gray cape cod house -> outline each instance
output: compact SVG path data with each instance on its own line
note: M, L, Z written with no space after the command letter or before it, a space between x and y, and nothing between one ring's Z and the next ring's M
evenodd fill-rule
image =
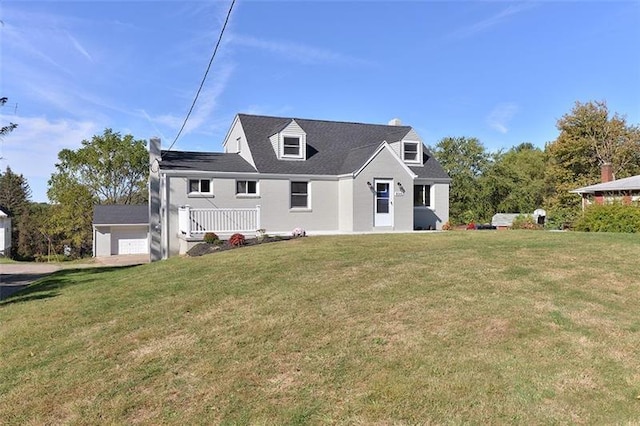
M399 119L383 125L237 114L223 142L224 152L161 151L159 139L152 139L150 145L150 202L151 256L153 260L184 253L207 232L214 232L224 239L236 231L252 237L259 228L268 234L290 234L296 228L304 229L309 234L332 234L439 229L448 221L450 178L426 147L422 139L412 127L400 125Z

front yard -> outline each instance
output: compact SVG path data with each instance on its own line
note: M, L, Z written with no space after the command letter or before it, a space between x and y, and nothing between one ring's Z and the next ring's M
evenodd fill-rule
M640 279L637 272L640 244L635 235L508 231L456 232L433 234L401 234L304 238L243 248L195 258L181 258L125 269L61 270L25 293L0 303L0 418L7 424L79 423L266 424L336 423L340 424L491 423L547 424L552 423L630 424L640 420L640 369L637 356L640 345Z

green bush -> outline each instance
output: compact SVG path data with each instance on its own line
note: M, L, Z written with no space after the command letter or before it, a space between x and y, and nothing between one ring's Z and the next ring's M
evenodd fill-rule
M545 224L545 228L553 230L559 230L572 229L574 222L579 218L581 213L580 209L572 208L558 208L549 210L547 215Z
M511 229L523 229L536 230L543 228L539 225L537 223L531 215L524 215L520 214L513 221Z
M209 244L216 244L220 242L220 240L216 233L210 232L208 232L204 234L203 241Z
M574 225L575 231L596 232L609 232L640 233L640 207L631 205L615 204L607 204L605 205L593 205L586 209L582 217L578 218Z

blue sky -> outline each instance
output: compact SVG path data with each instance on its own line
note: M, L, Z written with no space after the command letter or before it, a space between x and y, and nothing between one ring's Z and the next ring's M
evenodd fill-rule
M505 149L526 141L542 147L557 136L556 120L571 110L575 101L605 100L611 110L626 116L629 123L640 125L640 1L596 2L414 1L410 2L356 1L281 2L238 0L221 46L191 119L174 149L218 151L234 116L238 112L384 124L396 117L416 129L429 146L448 136L478 137L489 150ZM189 108L209 60L230 2L150 1L1 1L0 6L0 95L10 99L0 111L0 123L15 122L20 127L1 142L0 167L25 175L33 191L33 201L46 201L47 183L61 148L79 148L81 141L108 128L143 139L160 136L165 148L173 141Z

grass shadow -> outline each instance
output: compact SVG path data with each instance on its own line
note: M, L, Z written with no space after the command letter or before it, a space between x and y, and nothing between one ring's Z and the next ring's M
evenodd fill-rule
M52 273L44 277L22 289L12 294L0 301L0 308L12 304L27 302L34 300L40 300L55 297L65 288L89 283L99 280L98 275L108 272L131 268L140 265L128 265L126 266L83 268L63 269ZM81 276L79 279L77 275Z

